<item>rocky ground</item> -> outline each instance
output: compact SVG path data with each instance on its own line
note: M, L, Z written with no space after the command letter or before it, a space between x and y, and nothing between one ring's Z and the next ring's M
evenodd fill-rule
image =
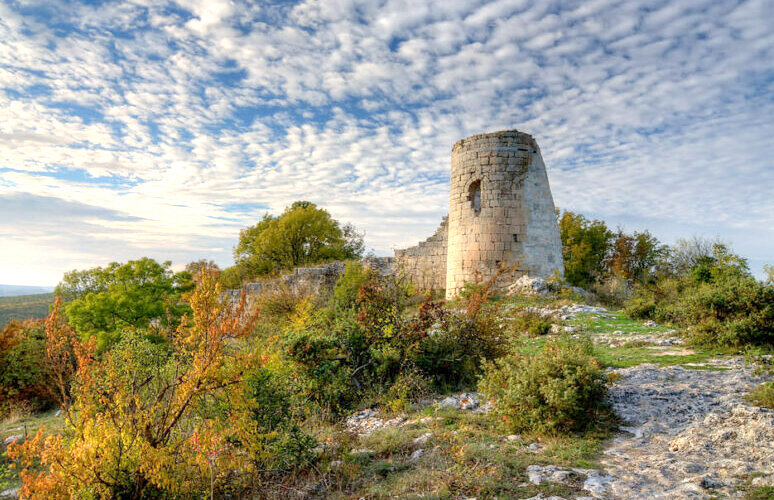
M765 381L739 356L712 359L702 363L687 363L683 366L665 366L649 363L610 371L621 376L610 390L610 403L624 423L619 434L607 445L602 458L603 471L532 465L528 470L532 484L552 482L581 484L591 498L703 499L708 498L745 498L744 488L774 485L774 411L752 405L743 398L752 388ZM693 350L681 348L682 341L673 330L648 333L617 331L595 334L593 342L616 348L635 342L648 345L655 357L666 354L679 356L693 354ZM592 313L601 318L609 317L604 310L587 306L565 306L557 309L531 308L533 312L563 320L574 320L579 313Z
M753 387L762 381L738 357L710 362L717 370L699 370L646 364L617 371L623 377L611 389L611 399L614 409L626 422L625 433L613 440L607 448L602 461L612 478L608 490L612 498L708 498L715 496L742 498L743 494L739 487L748 481L755 486L774 485L774 411L752 406L742 398Z

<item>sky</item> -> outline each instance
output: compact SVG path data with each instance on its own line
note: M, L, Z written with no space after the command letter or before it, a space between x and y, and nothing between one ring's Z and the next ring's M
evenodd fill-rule
M532 134L541 147L556 205L631 231L648 229L665 243L682 236L720 237L748 259L756 274L774 257L774 3L767 0L485 1L473 0L316 0L254 3L217 0L87 2L46 0L0 1L0 284L55 285L66 271L148 256L179 266L205 257L227 267L240 229L255 223L265 212L278 213L295 200L311 200L365 232L366 246L381 256L429 237L448 210L448 175L452 143L473 134L515 128Z

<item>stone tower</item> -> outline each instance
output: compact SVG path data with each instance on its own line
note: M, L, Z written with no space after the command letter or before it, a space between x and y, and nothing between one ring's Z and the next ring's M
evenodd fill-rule
M494 274L500 266L519 264L517 274L546 277L556 272L563 273L562 247L551 193L545 168L538 145L531 135L515 130L510 130L471 136L458 142L452 147L447 247L446 252L446 298L453 298L466 282L486 280Z

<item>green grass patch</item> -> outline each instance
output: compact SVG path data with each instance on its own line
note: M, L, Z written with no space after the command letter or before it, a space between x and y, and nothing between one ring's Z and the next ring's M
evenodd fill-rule
M759 406L774 409L774 381L770 381L759 385L752 390L747 396L746 399L751 402Z
M647 327L642 322L628 318L620 311L611 311L604 313L581 313L577 314L575 319L568 323L582 327L592 333L610 334L616 331L622 331L627 333L640 334L662 334L674 329L664 325L660 325L653 327Z

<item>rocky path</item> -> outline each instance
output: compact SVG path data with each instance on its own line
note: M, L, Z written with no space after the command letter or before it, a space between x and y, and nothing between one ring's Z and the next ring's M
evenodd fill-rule
M604 495L612 498L695 499L718 497L743 498L744 494L739 488L746 480L755 485L774 485L774 411L752 406L743 399L744 394L761 381L738 358L713 361L722 371L686 369L681 367L661 367L649 364L615 371L622 377L611 389L611 400L615 410L625 421L624 433L612 441L605 451L602 462L611 478Z

